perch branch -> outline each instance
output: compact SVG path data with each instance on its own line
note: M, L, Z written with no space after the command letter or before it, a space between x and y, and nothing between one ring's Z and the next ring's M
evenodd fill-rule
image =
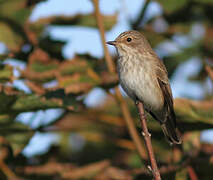
M143 159L147 159L147 156L141 141L139 136L137 132L132 118L128 109L128 107L121 94L117 86L115 89L115 95L118 102L120 104L123 116L128 128L128 130L133 141L141 158ZM104 48L105 58L109 72L111 73L115 73L115 66L109 53L108 49L106 45L103 21L102 16L99 10L99 0L93 0L93 4L95 9L95 15L97 24L101 38L102 44Z
M154 155L152 146L151 141L151 136L148 131L146 120L144 109L142 102L138 102L137 105L138 110L142 128L142 135L143 135L148 154L151 164L151 171L155 179L155 180L159 180L161 179L159 170L157 166L156 160Z

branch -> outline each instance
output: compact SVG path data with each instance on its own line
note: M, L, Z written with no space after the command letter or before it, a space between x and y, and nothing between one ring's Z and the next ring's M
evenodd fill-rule
M0 168L2 172L6 175L8 179L18 180L22 180L16 176L9 168L4 162L1 158L0 163Z
M103 45L105 57L105 59L107 63L108 70L112 73L115 73L115 66L110 55L107 47L106 44L104 29L103 21L102 16L100 13L99 8L99 0L93 0L93 2L95 9L95 13L96 21L99 29L100 37L101 35L101 40Z
M144 109L142 102L138 102L137 105L137 106L139 113L142 129L142 134L144 138L146 147L147 149L148 154L151 164L151 171L155 179L156 180L161 180L160 173L157 166L156 160L154 155L152 146L151 141L151 134L149 134L147 126L145 114Z
M138 29L138 27L141 21L142 22L143 21L147 8L149 4L150 0L146 0L145 4L144 4L138 17L135 22L132 23L132 28L134 29Z
M213 82L213 71L210 66L206 65L205 67L206 71L208 74L212 82Z
M139 136L136 130L133 119L131 117L128 107L121 94L117 86L115 89L115 95L117 100L121 107L122 113L127 126L131 137L137 149L139 154L142 159L147 159L147 156L145 152L144 148L142 144ZM107 47L106 45L104 29L102 17L99 10L99 0L93 0L93 4L95 9L95 14L97 25L99 29L100 37L101 35L102 44L104 48L105 58L109 72L113 74L114 72L115 74L115 66L112 60Z
M191 168L193 167L189 165L187 168L188 173L191 180L198 180L198 178L193 168Z

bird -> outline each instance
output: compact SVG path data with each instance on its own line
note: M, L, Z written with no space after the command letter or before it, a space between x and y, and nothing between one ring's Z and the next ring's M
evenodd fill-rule
M114 41L109 41L106 43L115 47L118 55L117 66L116 65L120 84L123 89L126 93L135 103L142 102L146 111L155 119L160 123L162 129L165 136L167 140L170 144L181 144L181 140L177 126L175 114L173 104L173 98L167 71L165 66L158 56L154 51L148 41L142 33L134 30L122 32Z

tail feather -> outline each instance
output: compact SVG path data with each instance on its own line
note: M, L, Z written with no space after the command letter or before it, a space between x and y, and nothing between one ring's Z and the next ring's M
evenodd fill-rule
M156 119L159 123L160 121L161 127L162 129L167 141L171 144L181 144L182 142L181 137L180 139L180 134L176 125L176 117L174 112L173 110L168 112L171 112L167 115L161 118L157 118L161 115L156 116L153 112L149 111L149 112L155 120ZM160 120L163 119L164 119L164 121Z
M174 125L174 123L169 119L167 119L167 121L161 124L162 129L164 134L166 138L169 142L169 143L174 144L181 144L182 142L177 129Z

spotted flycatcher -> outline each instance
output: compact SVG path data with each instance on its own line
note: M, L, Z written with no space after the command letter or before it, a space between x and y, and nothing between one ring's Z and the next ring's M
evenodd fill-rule
M162 129L168 141L173 144L180 144L181 141L177 133L176 119L173 107L173 99L168 77L166 68L155 52L154 52L149 43L144 36L144 35L139 32L135 31L127 31L122 33L113 41L106 42L109 44L115 46L119 57L117 63L117 69L119 76L120 83L122 87L130 98L134 100L135 102L140 101L144 104L145 110L151 114L153 118L160 122Z

